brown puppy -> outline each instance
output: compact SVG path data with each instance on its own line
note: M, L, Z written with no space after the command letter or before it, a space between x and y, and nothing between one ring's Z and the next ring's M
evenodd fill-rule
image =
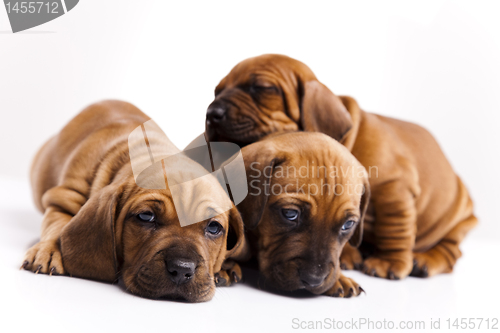
M244 145L258 140L270 133L302 130L325 133L344 144L369 172L372 197L365 224L364 240L374 245L374 250L362 265L367 274L392 279L403 278L410 274L423 277L452 271L454 265L461 254L458 246L467 232L478 223L473 213L473 204L464 185L455 173L436 142L428 132L418 125L362 111L354 99L347 97L338 97L316 79L312 71L303 63L283 55L264 55L246 60L234 67L215 89L215 100L207 110L207 126L210 140L226 140ZM341 260L348 269L361 264L361 256L354 248L346 246Z
M34 199L38 208L44 213L40 242L27 251L23 268L37 273L62 274L104 281L114 282L121 277L126 288L136 295L152 298L179 298L194 302L206 301L213 297L215 290L214 274L220 271L224 259L238 257L244 250L243 224L236 208L202 222L181 227L176 212L169 188L158 190L141 188L135 182L129 154L129 133L150 119L133 105L119 101L105 101L88 107L67 124L60 133L48 141L37 154L32 167L31 177ZM215 201L222 191L217 188L217 182L205 177L207 188L215 189L209 193L188 189L186 194L204 202L196 209L216 209ZM162 142L155 142L158 138L150 135L148 144L162 147L166 156L179 153L178 149L166 139ZM233 233L234 242L229 250L226 244L229 232ZM146 174L143 183L154 183L154 174Z
M348 241L356 247L361 242L364 216L369 200L368 178L364 167L339 143L326 135L319 133L288 133L271 137L243 148L242 153L246 167L249 192L246 198L237 206L242 215L245 227L248 231L252 252L258 261L260 270L268 283L278 289L291 291L304 288L316 294L323 294L338 297L359 296L361 289L357 283L341 274L339 258L343 247ZM231 170L226 169L229 175Z

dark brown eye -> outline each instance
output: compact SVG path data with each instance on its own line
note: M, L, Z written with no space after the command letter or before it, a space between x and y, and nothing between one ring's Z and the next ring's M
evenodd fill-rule
M137 217L140 221L145 222L153 222L155 221L155 217L154 213L150 212L145 212L138 214Z
M220 234L223 228L220 223L219 223L216 221L211 221L207 226L205 231L212 235L216 235Z
M353 220L349 220L345 222L342 227L342 231L346 231L350 229L355 225L355 221Z

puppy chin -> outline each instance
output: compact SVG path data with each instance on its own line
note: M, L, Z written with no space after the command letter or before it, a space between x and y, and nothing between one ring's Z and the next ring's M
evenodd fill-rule
M186 290L181 290L182 288L176 292L173 293L167 292L156 299L175 300L184 301L192 303L196 303L205 302L211 300L215 294L215 284L202 288L198 288L197 290L191 291L192 288L186 288Z
M331 282L325 281L324 283L317 287L311 288L310 286L306 286L305 289L312 293L316 295L320 295L324 293L333 287L333 281Z
M319 286L312 288L308 286L305 287L305 289L312 293L316 295L324 294L326 291L330 290L338 279L340 275L338 271L332 269L323 283Z
M271 264L269 267L261 269L267 284L273 288L285 291L292 291L304 289L316 295L322 294L332 288L337 278L335 278L336 274L334 270L331 271L323 283L316 287L312 287L304 285L299 276L299 271L298 266L293 261L285 264Z
M182 285L178 286L172 283L165 283L160 281L155 285L149 284L138 279L132 279L127 283L125 277L123 282L125 289L135 295L146 298L153 299L173 300L178 301L184 301L193 303L204 302L211 300L215 293L215 285L212 280L210 283L196 283L194 280L192 285Z
M137 269L130 269L123 272L123 277L122 282L125 289L131 293L141 297L152 299L174 300L190 302L203 302L211 300L215 293L215 284L213 278L210 277L206 269L197 272L192 281L179 285L171 281L166 274L166 268L154 261L146 264Z

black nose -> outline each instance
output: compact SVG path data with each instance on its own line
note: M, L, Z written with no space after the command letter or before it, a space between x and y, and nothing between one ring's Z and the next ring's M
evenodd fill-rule
M174 282L179 285L185 283L189 281L193 278L196 268L196 264L192 261L180 259L173 259L166 262L168 277Z
M314 272L308 271L306 272L301 272L300 275L301 280L305 287L307 287L314 288L319 286L323 283L326 278L328 274L328 272L320 272L318 271Z
M212 123L218 123L222 121L225 118L227 109L220 103L214 102L208 107L207 112L207 120L211 122Z

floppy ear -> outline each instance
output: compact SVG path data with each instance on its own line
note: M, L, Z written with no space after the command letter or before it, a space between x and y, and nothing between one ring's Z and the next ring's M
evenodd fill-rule
M85 278L112 282L116 280L117 268L117 259L115 241L115 220L117 201L117 186L108 185L93 195L82 207L79 211L63 229L60 240L63 259L64 268L70 275Z
M332 93L325 85L316 80L305 82L303 90L301 113L301 123L303 131L322 132L339 141L341 141L344 136L352 126L351 116L339 98Z
M289 118L291 118L295 123L299 124L301 120L299 101L299 96L300 84L297 89L297 83L292 84L283 84L281 87L283 94L284 101L285 105L285 111Z
M247 177L247 183L249 187L248 193L246 197L237 207L240 213L246 229L251 230L257 227L262 217L268 199L273 171L278 159L276 155L276 149L269 147L269 143L264 140L250 145L243 148L242 151Z
M362 241L363 235L364 220L367 209L369 203L370 195L370 188L367 177L365 178L364 185L364 191L361 198L360 205L360 214L361 214L359 223L349 241L350 244L355 247L359 247Z
M250 251L245 237L243 221L236 207L229 211L229 230L227 238L227 250L226 254L225 259L231 259L243 261L244 260L249 259Z

